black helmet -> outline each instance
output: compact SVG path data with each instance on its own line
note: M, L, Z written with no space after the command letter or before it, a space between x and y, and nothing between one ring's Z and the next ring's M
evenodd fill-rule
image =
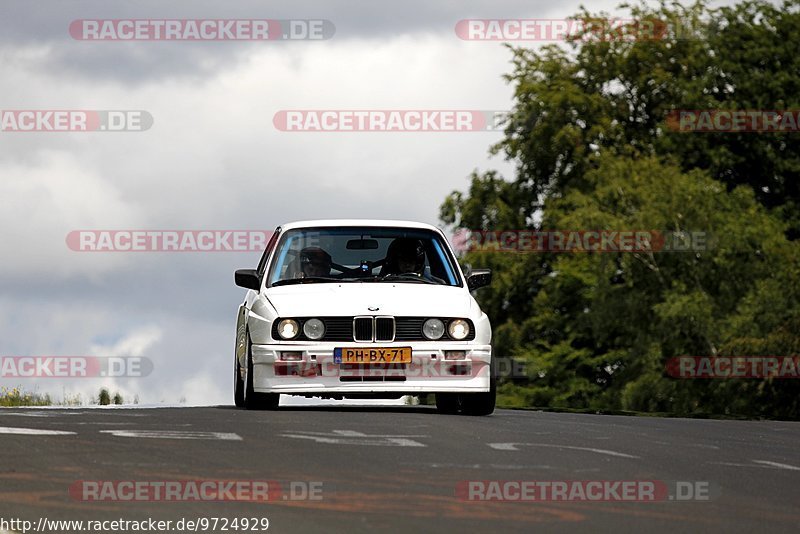
M409 238L398 238L393 241L388 248L387 253L387 270L391 272L400 273L399 264L401 260L405 263L413 263L414 267L413 272L422 273L424 268L425 260L425 250L420 240Z
M312 264L326 267L330 267L332 263L332 257L325 251L318 247L307 247L302 249L299 255L300 259L301 265Z

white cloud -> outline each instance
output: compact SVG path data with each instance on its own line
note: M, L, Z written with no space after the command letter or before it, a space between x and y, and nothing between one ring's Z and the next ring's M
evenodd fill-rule
M153 325L140 328L135 330L121 339L110 344L92 344L89 350L89 354L106 356L111 357L140 357L145 355L146 351L150 348L157 342L162 339L164 333L163 328Z

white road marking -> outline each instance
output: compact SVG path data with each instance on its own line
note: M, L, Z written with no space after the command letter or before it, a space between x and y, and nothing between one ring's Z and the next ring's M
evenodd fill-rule
M796 471L800 471L800 467L790 465L781 463L763 460L753 460L754 464L755 463L782 469Z
M519 450L518 446L526 446L543 447L563 449L578 450L597 453L598 454L627 458L641 458L636 456L609 450L586 447L581 447L564 445L533 443L488 443L489 447L497 450L512 451L517 451Z
M64 431L50 430L25 428L9 427L0 427L0 434L30 435L76 435L76 432Z
M488 443L489 447L498 450L512 451L516 451L520 450L515 446L518 444L512 443Z
M38 413L34 412L28 413L4 413L0 412L0 415L7 416L12 416L35 417L54 417L54 415L43 413ZM0 534L4 532L0 530Z
M330 433L307 431L302 431L281 434L282 437L301 439L310 439L319 443L352 445L423 447L427 446L410 438L428 437L424 435L370 435L356 431L346 430L334 430Z
M739 467L760 468L764 468L765 466L741 463L729 462L707 462L708 464L713 465L717 465L730 466Z
M209 440L243 440L240 436L234 433L186 431L152 430L101 430L100 433L107 433L119 437L145 438L158 439L196 439L200 440L204 439Z
M755 463L720 462L706 462L711 465L719 465L737 467L753 468L772 469L800 470L800 467L791 466L791 465L768 461L758 460L751 460Z
M83 415L83 413L69 412L54 413L50 412L50 413L41 411L21 412L4 412L5 408L0 408L0 415L5 416L11 416L34 417L59 417L62 415Z
M552 467L547 465L526 465L504 464L465 464L443 463L432 463L428 464L420 464L422 465L433 468L451 468L466 469L488 469L509 470L532 469L552 469Z
M99 425L113 426L130 425L134 425L138 423L130 422L69 422L71 423L55 422L55 421L50 424L71 425Z

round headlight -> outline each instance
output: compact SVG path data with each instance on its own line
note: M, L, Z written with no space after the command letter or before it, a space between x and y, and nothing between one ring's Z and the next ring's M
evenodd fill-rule
M303 331L306 337L312 340L318 340L322 338L325 332L325 328L324 324L321 320L314 318L305 321L303 327Z
M298 335L299 331L299 326L296 320L290 319L284 319L279 322L278 327L278 332L279 336L283 339L290 339L294 338Z
M444 335L445 329L444 323L439 319L433 318L425 321L423 325L423 333L426 338L433 340L438 340Z
M469 323L462 319L457 319L450 322L448 328L448 332L451 338L457 340L461 340L465 338L469 335L470 331Z

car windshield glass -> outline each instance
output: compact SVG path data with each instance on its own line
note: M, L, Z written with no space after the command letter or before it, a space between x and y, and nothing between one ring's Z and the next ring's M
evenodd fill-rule
M439 233L423 229L363 227L334 227L328 228L304 228L285 231L278 242L269 272L269 286L298 284L355 282L429 284L460 286L461 281L456 269L454 259Z

